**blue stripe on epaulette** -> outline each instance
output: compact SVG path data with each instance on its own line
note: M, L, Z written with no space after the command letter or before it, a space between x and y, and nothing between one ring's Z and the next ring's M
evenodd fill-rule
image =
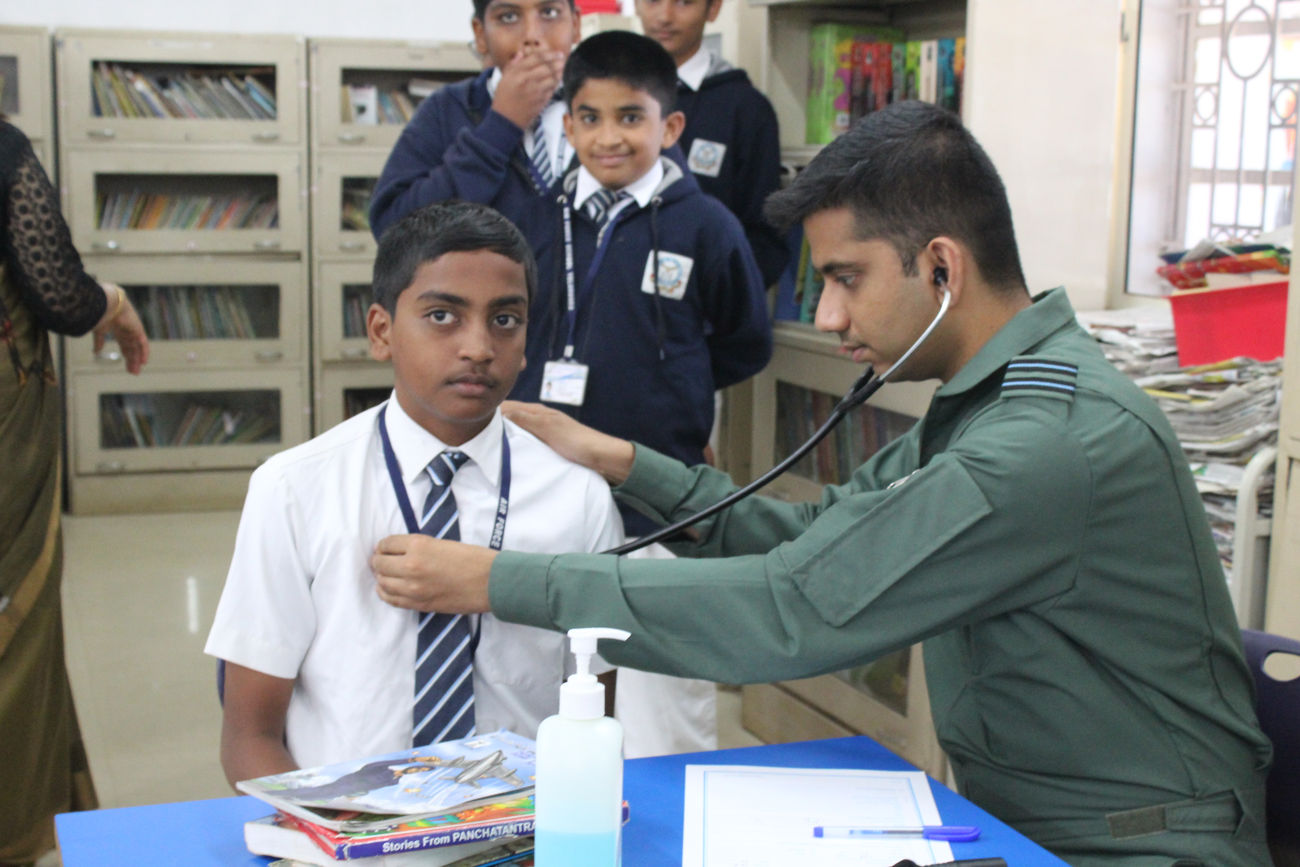
M1075 392L1078 369L1076 365L1051 359L1023 356L1012 360L1008 365L1004 376L1001 394L1005 396L1027 397L1038 396L1071 401Z

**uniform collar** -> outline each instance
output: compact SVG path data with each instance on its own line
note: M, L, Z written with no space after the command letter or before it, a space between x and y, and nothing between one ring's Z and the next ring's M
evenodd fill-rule
M499 408L495 411L487 426L473 438L460 446L448 446L413 420L402 410L394 391L388 402L385 417L391 443L406 483L410 485L422 476L428 463L442 451L452 448L466 453L493 485L499 484L501 452L501 439L504 423Z
M969 390L985 380L1016 356L1026 354L1052 334L1064 326L1075 321L1075 313L1064 288L1056 288L1034 297L1031 306L1021 311L1002 327L954 377L937 390L936 396L945 397L956 395Z
M664 169L662 160L657 160L651 168L640 178L623 188L622 192L629 194L642 209L649 204L664 177ZM588 199L602 187L585 166L580 166L578 170L577 181L573 199L575 209L581 209Z
M709 50L701 46L691 58L686 61L677 68L678 79L691 90L698 91L710 69L712 54Z

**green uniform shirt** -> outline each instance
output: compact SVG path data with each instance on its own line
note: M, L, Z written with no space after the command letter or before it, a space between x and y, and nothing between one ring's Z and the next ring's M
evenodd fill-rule
M734 683L804 677L854 666L922 640L934 723L963 795L1076 864L1168 865L1179 855L1222 867L1269 864L1262 826L1263 786L1271 750L1254 717L1251 685L1227 588L1199 496L1173 432L1155 404L1110 365L1078 324L1063 289L1037 297L938 390L923 420L811 505L751 498L699 526L700 542L675 549L693 560L631 560L599 555L500 554L490 576L491 607L501 618L556 629L598 625L628 629L631 640L601 647L610 662ZM734 489L725 475L706 467L691 468L639 447L631 477L615 493L660 520L683 519ZM1151 828L1152 811L1106 819L1109 814L1194 799L1195 806L1168 812L1166 832L1132 837Z

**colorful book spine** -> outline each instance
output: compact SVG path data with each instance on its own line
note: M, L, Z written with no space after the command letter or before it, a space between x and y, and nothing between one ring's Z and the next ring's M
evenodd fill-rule
M920 61L918 69L918 99L935 104L938 100L938 40L926 40L921 43L920 50Z
M937 101L940 106L955 112L958 108L956 97L956 87L954 63L955 40L951 38L938 39L937 52Z

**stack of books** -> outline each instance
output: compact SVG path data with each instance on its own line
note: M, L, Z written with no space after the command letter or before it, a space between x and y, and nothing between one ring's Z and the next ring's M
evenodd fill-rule
M535 750L532 741L505 730L361 760L301 770L239 782L237 788L274 806L277 812L245 824L245 840L251 853L275 857L287 864L331 865L346 861L385 867L486 867L501 864L530 865L533 842Z
M278 116L275 92L256 77L254 73L267 74L266 70L215 71L153 72L129 68L117 63L97 62L92 76L93 112L96 117L203 119L274 120Z
M127 192L98 193L96 226L102 230L124 229L147 230L183 230L273 229L278 227L278 205L274 196L251 194L219 195L174 195L166 193L151 193L136 189Z
M917 98L959 112L965 67L965 41L963 37L908 41L899 29L826 22L815 24L811 29L809 98L806 119L806 140L808 144L827 144L862 116L894 102Z

